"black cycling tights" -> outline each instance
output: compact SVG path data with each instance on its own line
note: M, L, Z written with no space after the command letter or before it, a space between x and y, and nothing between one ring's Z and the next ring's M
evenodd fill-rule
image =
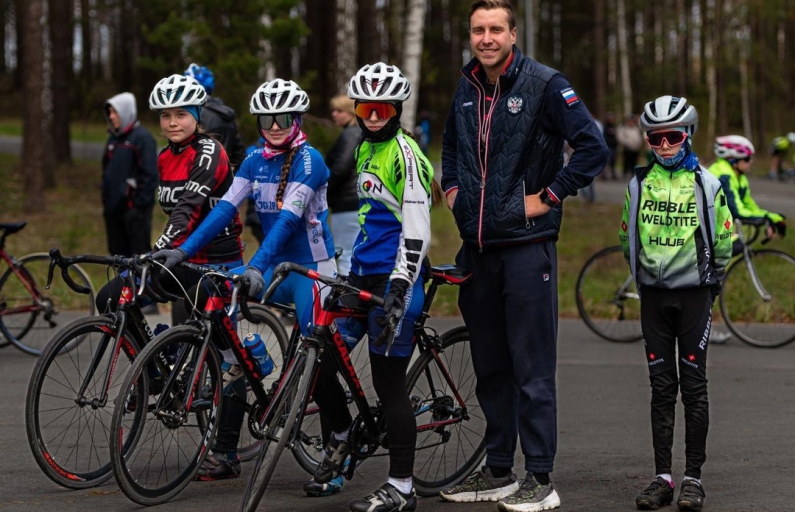
M370 361L373 383L377 396L382 405L388 440L390 465L389 476L395 478L410 478L413 473L414 455L416 440L416 422L410 399L406 389L406 374L411 357L389 357L370 353ZM328 440L328 431L342 432L350 426L352 419L346 404L345 394L336 375L336 369L331 358L326 357L323 361L319 378L313 394L315 401L322 411L321 418L324 427L324 443Z
M652 431L656 470L656 474L670 474L677 394L681 392L685 413L686 476L700 478L702 466L706 458L706 441L709 424L709 409L707 389L706 364L707 349L711 322L712 301L709 288L671 290L643 287L641 291L641 320L652 391L651 406Z

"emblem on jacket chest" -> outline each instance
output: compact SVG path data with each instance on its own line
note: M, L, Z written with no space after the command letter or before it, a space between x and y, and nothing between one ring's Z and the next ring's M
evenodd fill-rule
M512 114L516 114L520 112L522 108L523 104L523 99L519 97L514 96L507 99L507 105L508 111Z

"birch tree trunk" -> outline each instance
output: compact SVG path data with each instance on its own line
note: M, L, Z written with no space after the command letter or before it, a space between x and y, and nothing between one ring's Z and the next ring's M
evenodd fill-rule
M25 31L22 40L25 57L23 74L26 97L24 104L23 139L23 151L25 162L23 173L24 179L24 191L23 210L30 213L43 211L45 207L44 195L45 135L48 131L45 126L45 119L43 105L44 87L43 8L43 0L26 0Z
M336 90L343 92L346 90L348 82L358 69L356 60L358 53L357 43L358 39L357 30L357 20L356 16L357 6L357 0L337 0L336 24L337 30L336 37L337 47L336 60L337 64L335 72L336 73L335 80Z
M420 84L423 47L423 35L427 0L409 0L407 12L405 37L404 41L403 60L401 67L402 72L411 83L413 92L410 98L404 102L401 123L404 128L412 133L414 132Z
M626 18L626 9L625 0L617 0L617 33L621 80L622 94L622 119L632 112L633 97L630 76L627 39Z
M716 35L718 31L716 20L716 11L715 0L707 0L705 15L705 43L706 77L708 92L708 101L707 132L706 136L707 140L712 140L715 136L715 130L717 114L717 82L716 77L717 39Z

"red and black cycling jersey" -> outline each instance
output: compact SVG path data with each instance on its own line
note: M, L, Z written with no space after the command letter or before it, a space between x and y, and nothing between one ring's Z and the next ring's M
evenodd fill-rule
M207 135L198 133L179 145L171 143L158 156L158 169L160 178L159 199L160 206L169 217L166 227L155 244L156 249L173 248L179 247L207 216L232 184L233 178L227 155L222 145ZM242 246L239 238L242 231L242 225L236 213L231 223L189 261L196 263L223 263L242 259Z

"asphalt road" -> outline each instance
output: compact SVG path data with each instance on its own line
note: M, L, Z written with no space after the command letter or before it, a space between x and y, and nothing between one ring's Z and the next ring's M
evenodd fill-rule
M634 496L654 476L649 419L649 385L641 343L617 344L598 339L578 321L564 320L560 324L558 374L559 448L553 480L562 500L562 511L634 511ZM707 460L702 478L707 492L707 511L793 511L791 494L795 467L795 436L791 435L795 418L795 344L775 350L756 349L733 340L727 345L710 347L709 361L711 420ZM72 491L60 488L42 474L31 456L24 429L24 397L34 360L10 347L0 351L0 455L0 511L83 511L92 510L128 511L140 508L125 498L112 481L92 490ZM373 490L384 481L386 469L382 458L366 462L340 494L327 498L305 498L300 486L308 477L289 455L282 458L278 472L260 510L287 511L347 510L348 502ZM237 510L251 463L245 463L241 480L191 484L173 501L158 508L171 511ZM421 498L418 511L496 511L496 504L485 503L462 505L446 504L435 498ZM674 457L674 476L680 479L684 468L683 416L679 410ZM458 319L443 319L435 323L443 329L459 323ZM523 477L521 456L516 459L516 470Z

